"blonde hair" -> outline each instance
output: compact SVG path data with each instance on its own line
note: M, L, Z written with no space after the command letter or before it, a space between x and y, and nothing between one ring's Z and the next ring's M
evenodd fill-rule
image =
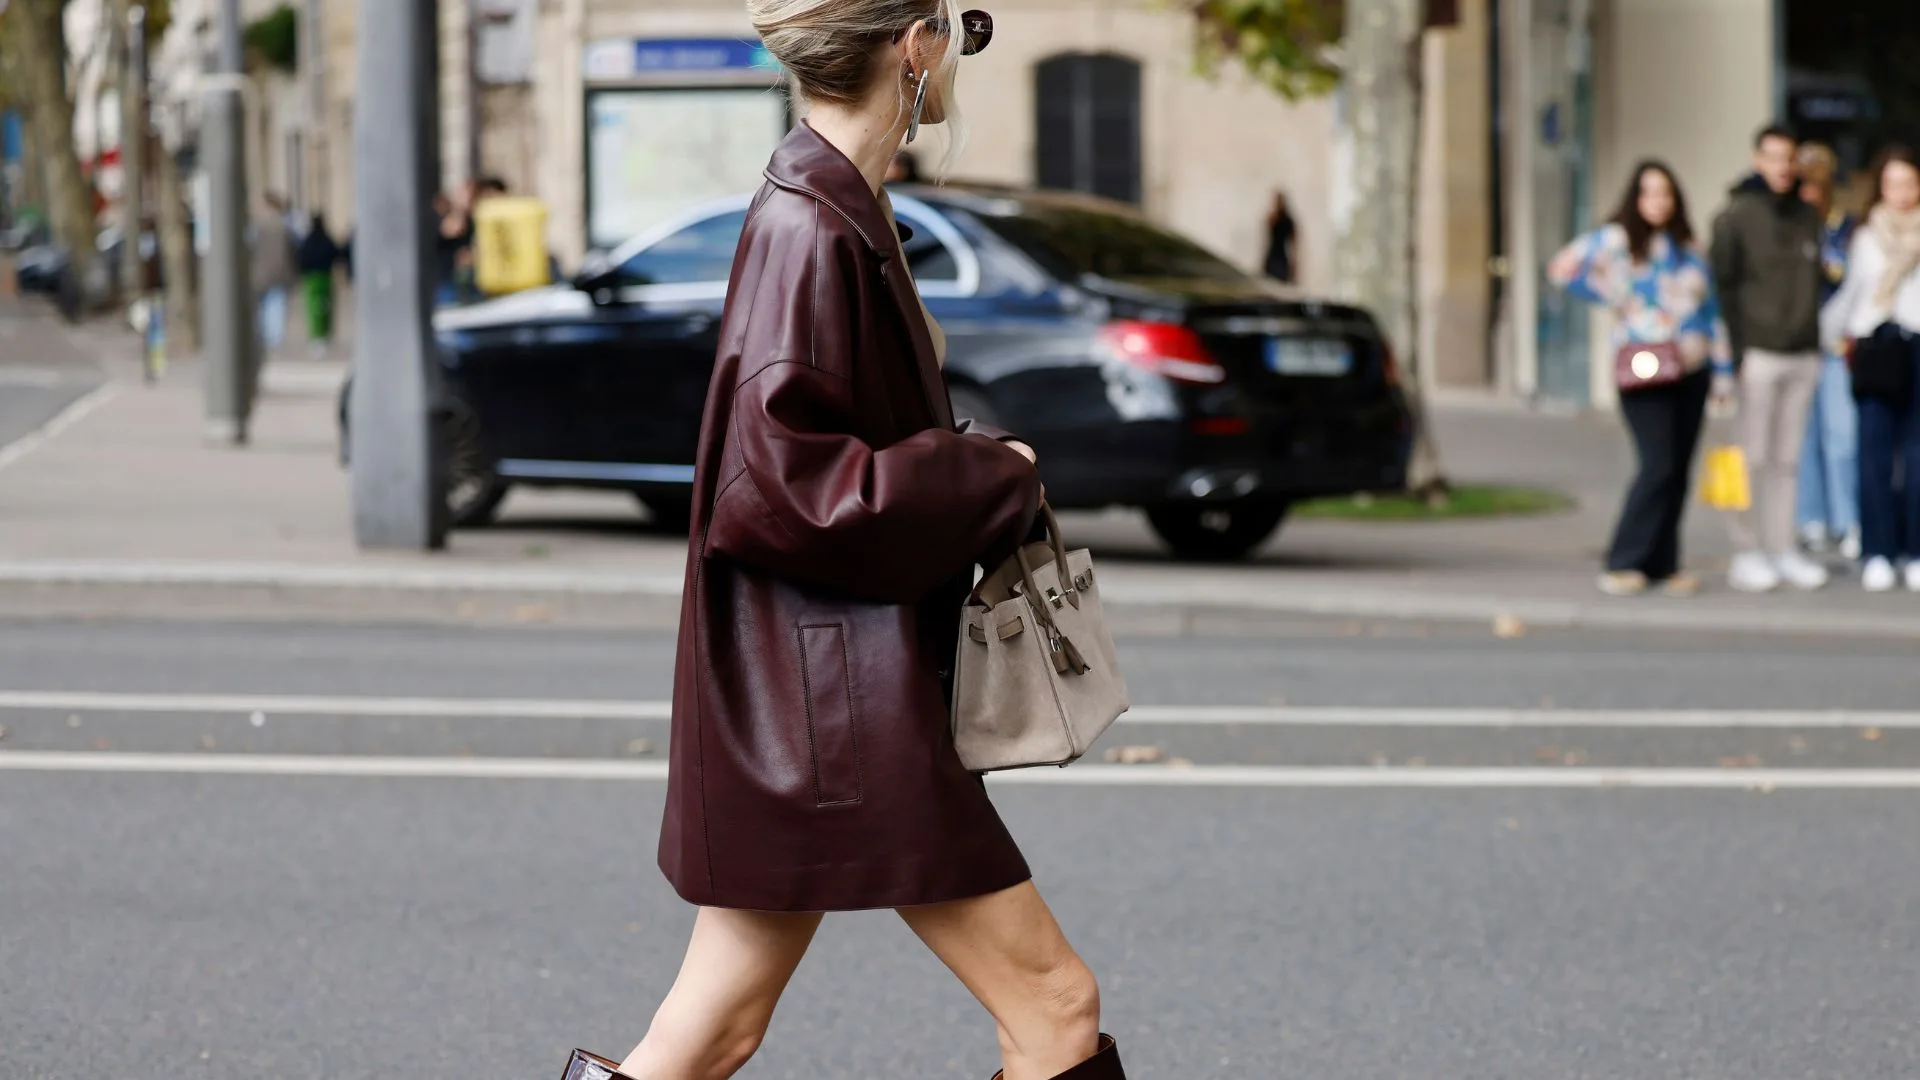
M783 67L797 96L811 102L850 106L863 101L875 81L878 49L896 34L927 18L943 17L951 29L945 51L928 75L935 87L950 87L964 48L960 0L746 0L749 17L762 42ZM937 173L944 176L962 144L958 105L949 93L945 101L947 122L951 129L946 157ZM900 110L910 110L913 98L904 79L900 79Z

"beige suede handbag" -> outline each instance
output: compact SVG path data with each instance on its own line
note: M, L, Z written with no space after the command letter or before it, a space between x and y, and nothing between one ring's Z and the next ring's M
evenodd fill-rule
M952 716L955 744L964 767L976 773L1074 762L1129 706L1129 697L1106 622L1090 553L1085 550L1067 551L1051 507L1040 508L1048 539L1028 545L982 579L962 610L956 660Z

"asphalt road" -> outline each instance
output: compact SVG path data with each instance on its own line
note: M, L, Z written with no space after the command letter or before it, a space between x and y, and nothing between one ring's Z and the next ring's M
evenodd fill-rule
M662 786L655 780L508 780L14 771L4 762L23 751L617 759L658 757L657 719L566 717L566 704L664 699L670 643L659 635L540 629L0 621L0 1076L314 1080L418 1074L508 1078L551 1075L575 1043L618 1055L636 1039L673 972L690 916L651 866ZM995 795L1065 925L1102 977L1108 1019L1139 1078L1908 1078L1920 1074L1920 1016L1913 1008L1920 887L1920 792L1186 787L1001 785ZM1211 765L1689 765L1907 769L1920 757L1909 723L1737 727L1743 710L1906 709L1913 700L1910 652L1888 643L1540 634L1504 641L1478 630L1300 620L1291 633L1258 639L1131 639L1122 647L1136 698L1165 720L1116 728L1109 744L1152 744ZM986 1078L995 1069L991 1024L889 914L830 919L747 1078ZM547 718L436 716L391 699L560 702ZM1434 706L1536 710L1526 726L1415 722ZM1202 705L1258 705L1271 723L1191 723ZM251 715L240 703L265 695L337 703ZM1631 716L1554 727L1550 711L1631 710ZM90 706L24 705L31 695L94 695Z

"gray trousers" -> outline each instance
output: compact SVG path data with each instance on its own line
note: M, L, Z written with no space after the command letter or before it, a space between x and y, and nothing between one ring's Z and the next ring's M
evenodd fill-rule
M1740 435L1751 478L1752 508L1731 518L1734 543L1741 551L1783 555L1795 550L1795 519L1798 467L1820 372L1819 352L1783 353L1751 348L1745 350L1740 376Z

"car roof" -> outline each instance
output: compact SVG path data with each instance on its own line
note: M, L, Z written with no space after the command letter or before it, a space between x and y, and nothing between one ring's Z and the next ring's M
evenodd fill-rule
M1063 210L1108 214L1139 220L1149 220L1137 207L1117 200L1080 192L1026 188L977 182L952 182L938 186L921 183L890 185L889 190L933 206L950 206L986 216L1022 216L1030 213Z

